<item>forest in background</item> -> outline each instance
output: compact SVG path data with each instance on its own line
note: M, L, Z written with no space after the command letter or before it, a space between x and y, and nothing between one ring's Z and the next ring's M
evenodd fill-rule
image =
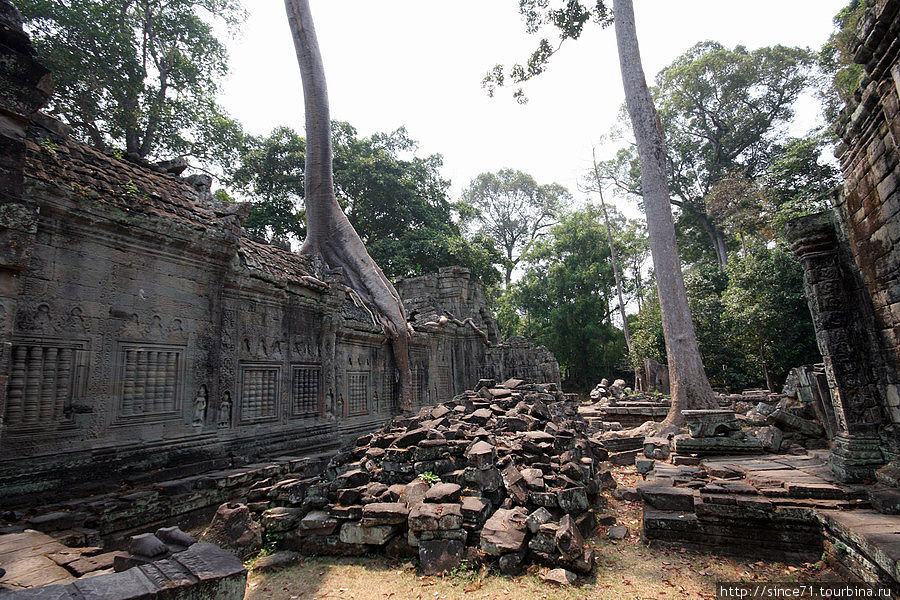
M849 59L847 45L865 3L854 0L835 17L835 32L823 48L814 50L777 46L755 49L700 42L656 75L652 92L667 139L669 175L679 244L699 345L712 385L725 389L780 385L791 366L820 361L802 287L802 271L781 236L788 219L828 208L841 179L832 161L826 160L834 136L827 126L859 83L860 71ZM547 346L559 358L568 390L586 390L603 377L627 376L645 357L665 362L665 348L646 231L642 219L628 219L614 208L614 200L641 200L640 166L624 112L622 131L603 132L620 147L612 158L598 162L576 191L511 168L477 176L459 198L452 198L439 155L422 155L405 129L362 136L348 123L334 123L334 173L337 198L376 262L391 279L426 273L448 265L466 266L487 286L489 299L505 336L522 335ZM135 162L187 159L194 169L217 175L219 199L253 203L245 228L254 237L297 244L304 239L304 135L284 126L265 136L250 136L214 102L227 68L227 52L212 23L219 21L236 31L246 16L239 0L90 0L76 8L55 0L18 0L41 59L56 75L57 92L48 111L68 123L83 142ZM823 127L797 138L787 134L797 99L810 91L822 100ZM632 344L627 347L619 311L612 253L616 254ZM522 83L539 66L520 66ZM497 70L484 83L496 83Z

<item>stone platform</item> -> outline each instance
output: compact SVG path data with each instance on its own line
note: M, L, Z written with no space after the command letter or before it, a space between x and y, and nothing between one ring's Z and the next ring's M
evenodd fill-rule
M680 466L654 461L638 491L644 503L642 536L648 542L726 555L791 562L815 562L824 557L849 577L892 586L896 594L900 590L900 518L871 511L867 498L868 487L837 483L828 465L828 451L816 451L803 456L770 455L746 457L722 457L702 460L698 466Z

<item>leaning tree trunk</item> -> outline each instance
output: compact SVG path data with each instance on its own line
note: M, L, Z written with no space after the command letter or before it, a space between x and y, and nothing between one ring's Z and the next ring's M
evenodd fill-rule
M328 96L323 64L308 0L285 0L287 15L294 42L301 74L305 103L306 147L305 184L307 236L300 253L320 255L331 268L342 267L351 288L373 307L376 317L391 340L400 388L401 407L405 411L412 410L411 372L409 362L409 345L411 333L401 299L393 286L370 256L359 236L338 204L334 190L332 136Z
M617 42L627 107L632 123L641 163L643 196L652 256L657 279L658 293L671 382L672 406L664 423L678 425L684 422L683 409L718 408L704 369L689 308L675 235L666 171L664 136L644 75L637 38L632 0L615 0L614 14Z

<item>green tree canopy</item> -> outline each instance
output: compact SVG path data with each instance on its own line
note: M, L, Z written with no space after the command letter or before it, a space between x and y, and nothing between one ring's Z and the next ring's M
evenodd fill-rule
M864 72L863 66L853 62L851 47L867 4L865 0L850 0L847 5L838 12L833 19L834 31L819 53L819 65L825 77L820 92L826 120L832 122L836 121L839 112L852 98L858 88Z
M667 141L671 202L682 210L677 224L685 242L685 255L690 260L715 259L721 266L726 263L729 250L744 236L758 232L765 220L763 198L755 183L766 174L770 162L782 149L787 127L794 115L794 106L801 93L810 86L814 56L809 50L777 46L749 50L740 45L731 49L714 42L700 42L658 74L653 93ZM640 171L636 150L630 147L619 152L615 159L606 163L604 171L624 189L640 195Z
M563 367L568 388L586 390L602 378L620 373L627 359L623 332L613 324L614 281L605 226L600 209L588 207L561 216L558 224L552 227L548 235L537 243L529 254L524 277L511 287L512 302L520 319L518 331L551 349Z
M227 73L227 52L211 25L216 20L235 27L244 17L238 0L16 0L40 57L54 74L57 90L48 109L73 127L78 136L101 150L119 150L139 158L170 158L189 154L206 162L224 164L233 157L240 135L240 127L223 113L214 100L220 80Z
M817 347L811 318L803 288L803 270L797 259L786 249L778 247L772 250L760 250L734 260L728 266L728 285L721 298L725 308L724 319L733 343L738 344L747 360L752 364L756 373L761 373L770 389L777 389L777 384L782 383L790 369L796 366L821 361L821 356Z
M373 258L389 277L405 277L434 271L443 266L460 265L468 268L487 285L495 283L500 276L493 265L501 259L489 239L478 236L466 239L454 219L455 206L448 199L449 183L440 175L441 155L417 156L415 143L404 129L363 137L348 123L334 122L333 129L335 187L338 200ZM305 237L304 186L305 139L291 128L281 127L268 136L247 138L239 165L232 173L230 182L254 203L245 225L248 231L260 237Z
M559 184L539 185L532 176L517 170L506 169L493 173L482 173L473 180L463 194L463 204L466 218L474 223L483 237L495 240L503 255L501 265L504 271L506 286L510 284L513 271L533 245L554 223L560 206L571 199L569 192Z

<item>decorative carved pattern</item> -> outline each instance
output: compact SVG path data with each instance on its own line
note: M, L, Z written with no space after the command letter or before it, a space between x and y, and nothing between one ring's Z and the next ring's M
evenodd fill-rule
M120 350L120 369L121 393L119 405L119 416L127 418L142 417L177 413L180 403L180 391L183 369L184 353L182 348L147 345L121 345Z
M277 414L278 385L279 381L280 368L276 366L244 365L241 370L240 421L251 421L275 418Z
M370 371L347 371L347 378L348 400L348 415L353 416L368 414L369 410L368 404Z
M320 409L321 387L321 365L294 365L292 375L292 392L291 396L292 406L292 416L300 416L307 417L319 415Z
M12 428L19 427L45 426L59 423L68 419L72 400L76 390L76 376L78 371L77 348L53 346L36 343L21 343L13 346L7 401L6 424Z
M453 395L453 386L451 369L449 365L439 365L437 368L437 385L438 401L443 401L450 400Z

